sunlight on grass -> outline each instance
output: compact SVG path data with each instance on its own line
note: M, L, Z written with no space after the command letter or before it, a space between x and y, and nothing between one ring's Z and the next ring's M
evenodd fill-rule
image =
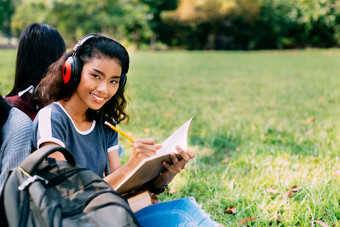
M4 49L6 50L0 50L0 54L1 58L0 63L0 95L4 95L8 93L13 85L14 81L15 63L16 54L16 50L8 50Z
M130 123L118 126L134 138L143 137L153 137L157 144L161 142L190 117L194 117L189 133L189 147L197 155L169 186L169 191L159 196L163 201L191 196L195 197L205 210L212 215L213 219L228 226L235 226L245 218L257 218L247 224L251 226L312 226L312 220L319 220L331 226L339 225L340 215L339 203L340 199L339 183L340 177L335 175L335 171L340 170L339 154L340 140L340 76L340 51L336 49L309 49L288 51L220 52L181 51L167 52L133 52L127 87L130 102L128 107L131 118ZM2 59L0 63L1 90L5 93L9 91L13 79L15 56L15 51L1 50ZM125 148L124 163L128 158L131 144L122 137L120 142ZM225 209L232 206L236 207L236 214L225 213ZM301 188L286 195L294 185Z

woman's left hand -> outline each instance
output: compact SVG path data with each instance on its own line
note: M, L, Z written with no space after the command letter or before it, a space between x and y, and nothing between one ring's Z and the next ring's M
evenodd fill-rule
M178 159L176 154L172 153L170 155L172 159L172 164L170 164L164 161L162 163L166 169L161 175L154 180L153 184L155 188L160 188L164 186L169 184L176 175L182 171L185 167L185 166L190 159L194 158L195 154L189 150L185 151L178 146L176 146L176 148L181 158L180 160Z

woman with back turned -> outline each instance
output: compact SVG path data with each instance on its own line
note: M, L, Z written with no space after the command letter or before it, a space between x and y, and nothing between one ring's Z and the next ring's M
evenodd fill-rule
M63 38L57 30L52 25L34 23L25 28L25 29L21 35L18 47L16 62L15 77L14 86L7 96L5 97L6 101L20 109L25 113L33 120L39 110L42 106L32 95L35 88L45 75L50 65L60 58L66 49L66 46Z

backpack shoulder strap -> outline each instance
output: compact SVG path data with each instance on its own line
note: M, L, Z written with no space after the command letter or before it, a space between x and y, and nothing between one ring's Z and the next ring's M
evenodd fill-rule
M73 155L70 151L63 147L56 145L47 145L35 151L31 154L24 160L20 166L24 171L31 175L46 158L51 154L57 151L61 152L70 165L75 166L76 166L76 163Z
M1 216L0 221L0 226L4 226L4 227L8 226L7 216L5 212L5 208L4 195L4 189L8 178L12 171L8 171L10 172L8 173L3 185L3 187L0 193L0 218Z
M0 113L1 111L0 120L0 137L1 135L1 129L2 127L6 122L8 118L9 114L10 111L13 106L12 106L8 103L7 102L1 95L0 98ZM0 144L1 146L1 142L0 140ZM1 136L0 139L1 141Z

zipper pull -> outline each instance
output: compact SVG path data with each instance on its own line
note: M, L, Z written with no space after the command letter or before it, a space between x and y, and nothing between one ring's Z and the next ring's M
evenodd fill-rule
M46 184L48 184L48 180L45 179L37 175L35 175L30 177L22 183L18 188L19 191L22 191L23 190L31 184L37 180L39 180Z

